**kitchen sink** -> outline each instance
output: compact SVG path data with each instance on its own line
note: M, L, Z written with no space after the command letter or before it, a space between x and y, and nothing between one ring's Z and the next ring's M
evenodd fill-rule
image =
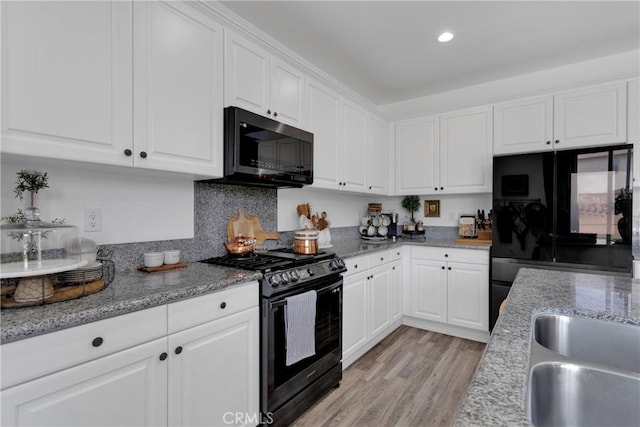
M528 380L526 387L526 403L527 415L535 427L547 426L640 426L640 327L606 321L552 313L535 314L532 321Z
M603 371L569 363L547 362L534 366L530 373L528 412L532 424L538 427L543 426L640 426L640 378L632 376Z
M533 331L535 341L544 347L572 359L601 364L613 368L636 372L640 372L640 327L599 320L558 314L545 313L534 316Z

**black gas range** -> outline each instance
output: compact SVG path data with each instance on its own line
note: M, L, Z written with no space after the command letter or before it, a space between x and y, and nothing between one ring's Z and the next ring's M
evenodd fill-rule
M322 252L315 254L295 254L292 249L282 248L284 249L276 249L262 253L255 253L242 257L229 255L202 260L201 262L229 267L258 271L263 274L264 278L261 282L261 288L262 296L269 297L273 295L286 293L295 289L304 288L310 283L329 276L340 274L346 271L345 262L334 253L330 252Z
M279 249L243 257L226 256L202 260L206 263L261 272L264 278L260 280L261 291L260 314L260 406L261 418L271 427L289 425L330 389L339 385L342 377L342 318L343 284L342 273L347 270L344 262L332 252L323 252L312 255L295 254L291 249ZM288 324L288 306L301 294L315 292L315 322L313 335L315 354L291 362L287 357L289 345L287 336ZM299 311L294 309L292 316Z

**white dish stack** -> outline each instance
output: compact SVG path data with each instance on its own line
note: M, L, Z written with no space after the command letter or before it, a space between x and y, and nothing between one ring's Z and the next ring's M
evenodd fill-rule
M362 218L359 230L361 236L363 240L374 241L382 241L387 240L388 228L391 223L391 219L389 215L382 214L382 204L378 203L369 203L367 215Z

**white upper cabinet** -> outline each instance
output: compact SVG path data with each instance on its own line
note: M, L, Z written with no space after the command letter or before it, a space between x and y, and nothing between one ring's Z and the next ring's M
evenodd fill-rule
M366 176L366 192L373 194L387 195L389 193L390 173L390 168L393 164L393 155L390 142L390 127L387 121L375 115L370 114L368 124L368 133L367 140L369 144L367 152L368 160Z
M407 120L396 123L396 162L395 166L396 184L396 191L397 195L416 194L432 194L438 186L439 178L439 116L430 116L416 119Z
M314 134L314 180L313 187L353 192L365 192L365 176L367 165L367 137L368 113L357 104L343 97L337 92L316 80L307 79L306 95L307 105L306 118L303 127Z
M494 106L494 154L506 154L532 152L543 150L552 144L553 136L553 97L549 95L498 104Z
M357 104L343 97L342 112L342 123L343 131L342 135L341 154L339 157L339 166L341 179L338 183L342 190L360 192L365 192L365 175L367 163L367 154L368 150L367 137L367 112Z
M304 75L298 70L246 39L232 32L227 29L225 41L225 105L239 107L273 119L295 126L301 126L304 104Z
M447 194L458 193L480 193L492 191L492 107L482 107L444 114L440 116L440 179L438 192Z
M555 94L499 104L495 106L495 129L494 154L499 155L561 149L565 149L625 143L627 139L627 93L626 82L619 82L560 92Z
M141 167L206 175L221 176L223 172L222 142L223 96L223 27L182 2L134 2L134 115L136 123L134 137L134 164Z
M558 93L554 97L554 145L559 149L622 143L626 142L627 96L626 82L620 82Z
M403 121L396 123L396 191L397 195L414 194L442 194L491 192L492 136L492 107L481 107L439 115Z
M638 177L640 172L640 155L638 155L640 148L640 79L635 79L628 82L628 123L627 138L628 142L634 144L635 149L633 174L634 178L634 185L639 185Z
M314 134L314 187L334 189L338 188L338 178L339 170L338 165L340 141L341 105L340 94L315 80L308 79L306 89L307 109L304 127Z
M2 152L115 165L133 166L214 177L222 176L223 36L221 26L183 2L160 2L90 1L68 2L3 2L3 99Z
M116 1L86 2L2 2L2 152L65 159L124 165L131 165L132 161L123 154L124 150L132 146L132 56L131 3Z

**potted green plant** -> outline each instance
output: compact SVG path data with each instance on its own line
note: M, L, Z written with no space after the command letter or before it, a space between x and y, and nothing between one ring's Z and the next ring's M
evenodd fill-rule
M630 243L632 231L632 190L629 188L621 188L617 190L614 205L614 213L622 215L617 224L618 230L624 243Z
M15 195L21 200L24 198L24 193L29 192L30 205L24 210L24 217L27 222L32 221L39 221L39 210L35 206L35 196L42 188L48 188L48 179L47 172L43 173L39 171L25 169L17 172L17 176L18 176L14 190Z
M401 206L409 212L411 216L411 224L415 224L414 213L419 210L420 206L420 200L419 196L414 195L405 196L402 200Z

